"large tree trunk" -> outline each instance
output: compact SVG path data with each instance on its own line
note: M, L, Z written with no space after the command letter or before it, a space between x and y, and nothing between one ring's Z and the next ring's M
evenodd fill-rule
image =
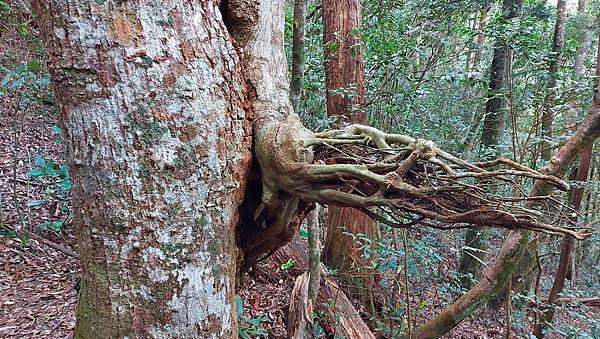
M38 2L39 24L49 56L49 66L67 142L67 159L73 184L74 222L78 228L82 270L75 338L158 337L206 337L237 338L236 313L233 305L236 259L235 229L238 222L238 208L242 202L246 175L251 159L251 112L247 107L240 62L216 2L162 1L95 1L50 0Z
M490 79L481 138L481 145L484 151L492 151L497 157L498 153L498 146L502 141L503 132L508 111L508 82L509 76L512 71L512 49L503 38L498 38L495 45L490 73ZM471 278L479 278L481 270L481 264L485 258L485 245L488 234L487 229L470 229L466 232L464 244L465 248L462 252L460 263L459 272L463 274L462 285L467 288L471 286ZM503 4L503 15L507 21L519 17L522 7L522 0L505 0Z
M364 68L363 51L358 30L361 18L360 0L324 0L323 5L323 15L324 37L327 115L337 117L337 127L351 123L366 124L367 118L362 108L364 101ZM368 216L353 208L329 206L328 213L327 236L323 256L325 264L338 270L340 280L349 287L348 292L361 299L363 303L370 311L374 311L374 303L371 295L374 284L372 269L367 268L370 264L370 255L365 257L362 253L360 240L354 239L354 235L362 234L372 241L376 236L376 225Z
M37 3L44 40L51 57L49 62L62 123L68 137L68 161L73 179L75 222L80 229L80 247L83 276L77 315L76 337L238 337L233 302L236 267L245 267L289 241L310 206L280 189L287 186L292 164L310 162L310 154L302 150L302 139L313 135L303 127L293 113L288 97L287 67L283 46L283 2L211 1L116 2L112 1L82 3L68 0L44 0Z

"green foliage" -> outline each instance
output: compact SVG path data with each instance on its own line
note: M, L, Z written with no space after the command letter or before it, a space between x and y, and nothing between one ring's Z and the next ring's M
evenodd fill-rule
M59 220L48 222L41 223L38 227L48 229L58 233L60 232L64 224L65 219L59 219Z
M297 260L292 259L288 259L286 262L281 264L281 269L283 270L287 270L292 267L293 267L296 261Z
M238 321L240 324L238 328L239 338L245 339L256 338L267 338L268 334L266 330L259 325L263 322L269 321L269 319L265 317L249 318L243 318L243 301L240 295L236 294L234 298L234 302L236 306L236 314Z
M308 238L308 230L306 228L302 228L302 226L299 230L299 235L304 238Z
M268 338L268 333L265 329L260 326L261 323L270 320L266 317L259 317L257 318L249 318L243 319L242 323L239 327L239 337L243 339L258 338Z
M44 176L56 177L59 179L57 183L57 187L60 191L64 193L69 191L71 187L71 183L68 170L66 162L59 166L53 161L44 159L44 157L40 155L34 155L34 162L37 167L30 169L28 175L33 178L46 177Z

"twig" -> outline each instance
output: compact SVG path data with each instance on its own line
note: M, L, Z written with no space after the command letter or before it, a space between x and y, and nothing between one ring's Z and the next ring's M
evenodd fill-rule
M20 233L24 233L29 237L50 247L64 254L75 258L79 258L79 254L77 252L63 246L36 234L28 230L24 229L17 231L11 228L6 225L3 225L4 228Z

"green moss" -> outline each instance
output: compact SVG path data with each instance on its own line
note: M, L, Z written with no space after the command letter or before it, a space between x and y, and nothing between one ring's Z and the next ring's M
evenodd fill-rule
M151 143L160 140L169 130L161 124L159 120L153 117L149 116L148 112L149 110L147 106L142 104L139 104L136 112L128 113L125 120L131 125L132 129L135 133L140 134L140 138L147 143Z
M140 164L139 175L142 178L148 178L150 174L150 170L148 166L143 162Z
M73 338L86 338L86 333L84 326L79 326L80 322L86 323L87 318L90 316L90 312L87 297L85 292L87 287L86 284L85 279L82 278L80 282L80 289L78 295L78 299L76 307L76 320L78 324L75 329L75 332Z
M173 166L177 169L181 168L182 167L184 163L182 159L178 158L175 158L173 161Z
M90 266L89 271L93 273L100 282L101 283L105 285L106 284L108 284L108 278L105 273L95 266Z
M172 27L172 26L174 22L172 17L171 16L167 16L167 18L157 20L156 23L162 26L168 27Z
M184 246L182 244L178 243L169 243L167 244L161 244L161 246L160 247L163 252L167 254L174 254L182 250Z

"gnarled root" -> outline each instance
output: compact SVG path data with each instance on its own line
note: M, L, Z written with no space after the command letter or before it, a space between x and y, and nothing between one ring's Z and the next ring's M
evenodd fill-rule
M468 163L438 148L433 142L402 135L385 133L370 126L353 125L341 130L333 130L314 134L306 130L293 116L283 123L276 123L261 131L255 149L262 175L262 202L257 214L269 216L274 221L265 227L292 235L296 230L298 223L290 223L295 215L307 213L307 203L315 202L357 208L379 222L398 228L410 228L421 225L442 229L464 228L474 226L501 227L509 229L527 229L556 235L571 236L580 239L587 237L587 229L576 230L564 214L565 206L550 196L526 196L520 182L535 180L544 181L562 190L568 190L568 184L557 177L546 175L504 158L478 163ZM564 222L568 226L560 227L543 222L541 212L522 206L524 201L538 201L555 208L550 216L546 213L543 219ZM511 196L514 189L522 194L518 197ZM300 204L306 208L298 214Z

